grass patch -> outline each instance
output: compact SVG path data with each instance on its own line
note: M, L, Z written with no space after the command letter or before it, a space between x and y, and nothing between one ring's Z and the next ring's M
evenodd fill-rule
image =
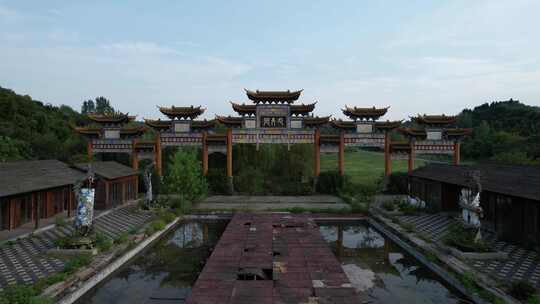
M501 304L506 303L501 299L497 297L497 296L486 290L482 288L476 283L478 280L475 275L471 272L467 272L459 277L459 279L463 285L469 292L478 296L486 301L490 303Z
M491 251L489 247L484 241L476 242L474 240L476 233L476 229L466 229L463 225L459 224L454 224L449 230L444 238L444 242L446 245L454 247L464 252L487 252Z
M344 169L349 181L350 182L360 189L375 189L378 187L378 183L384 172L384 154L381 152L375 152L362 150L350 151L347 150L345 154L345 158ZM332 171L338 169L337 154L321 154L321 171ZM407 172L408 166L408 160L392 160L392 172ZM415 160L415 167L419 167L424 165L424 162L420 160Z
M59 227L63 227L67 226L67 222L65 217L61 216L59 216L55 218L55 225Z
M101 233L96 233L95 238L95 246L100 250L98 251L104 252L108 251L113 247L114 241L108 237Z
M91 260L91 257L87 255L83 255L72 258L68 261L63 271L49 276L38 281L32 285L26 285L20 284L8 286L4 291L0 293L0 304L51 304L55 302L51 299L42 297L39 296L45 288L59 282L64 281L73 273L80 268L89 264Z
M115 245L116 244L121 244L126 243L129 239L129 234L125 232L121 234L114 240Z

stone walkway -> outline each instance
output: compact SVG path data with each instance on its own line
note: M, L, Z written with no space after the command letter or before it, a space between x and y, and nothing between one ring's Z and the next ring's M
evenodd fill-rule
M497 250L508 253L509 259L504 261L500 260L470 261L469 264L479 271L490 275L506 282L510 280L515 281L526 280L540 288L540 256L537 251L528 250L506 242L496 240L494 236L485 234L484 237L491 246ZM457 221L447 215L433 214L428 215L412 216L399 216L400 222L410 223L415 225L415 231L420 232L435 241L440 241L445 235L452 223Z
M65 266L65 262L57 258L47 256L45 252L54 247L55 240L71 234L74 229L70 226L56 227L45 231L31 237L21 239L12 244L6 244L0 247L0 290L3 290L7 285L16 284L30 284L34 283L40 279L62 270ZM94 220L96 232L103 234L112 239L116 238L123 233L140 226L149 221L153 216L149 213L145 213L138 211L135 205L130 205L115 210Z

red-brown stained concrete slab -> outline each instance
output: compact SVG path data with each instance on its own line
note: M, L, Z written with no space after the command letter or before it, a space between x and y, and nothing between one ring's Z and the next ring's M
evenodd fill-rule
M333 303L337 304L360 303L359 296L350 284L338 261L322 237L316 224L306 215L262 214L247 214L241 213L235 215L227 227L193 288L192 293L186 303L195 304L220 303L241 304L245 303L276 304L300 303L313 304Z

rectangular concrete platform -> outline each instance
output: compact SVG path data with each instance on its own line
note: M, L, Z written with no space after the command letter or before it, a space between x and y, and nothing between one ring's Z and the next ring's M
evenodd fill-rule
M248 303L274 303L278 304L299 303L313 304L334 303L360 303L360 297L351 285L340 264L321 235L317 226L307 215L261 214L237 213L231 220L194 286L187 302L192 304L225 303L235 304Z

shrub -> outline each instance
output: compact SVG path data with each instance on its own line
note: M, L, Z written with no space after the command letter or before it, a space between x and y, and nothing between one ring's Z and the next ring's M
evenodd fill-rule
M65 274L69 275L73 273L80 268L85 266L89 264L91 261L91 257L88 255L80 255L69 260L65 267L63 271Z
M113 240L112 240L103 234L99 233L96 233L95 238L95 245L100 251L105 252L111 249L113 245Z
M345 181L344 176L340 175L338 171L328 171L324 172L321 172L318 178L318 183L317 181L316 189L318 193L331 194L338 194L344 185Z
M125 232L121 234L115 239L114 243L115 242L117 244L121 244L127 242L129 239L129 234Z
M209 168L206 178L210 192L216 194L226 194L228 190L228 183L225 170L222 168Z
M422 210L422 208L413 205L405 201L403 201L399 203L398 206L399 211L400 211L407 215L412 215L416 214Z
M510 287L509 293L514 297L519 300L521 301L525 301L532 297L536 292L537 291L535 287L535 286L528 282L523 280L521 281L513 282Z
M462 251L467 252L486 252L491 251L489 247L484 241L476 242L474 241L476 233L476 229L469 229L460 224L454 224L449 230L444 238L444 243L450 246L452 246Z
M177 216L173 213L169 211L164 211L159 214L159 218L165 222L165 223L169 223L176 219Z
M156 220L151 223L152 230L153 229L155 231L159 231L164 229L166 225L166 223L162 220Z
M61 227L63 227L67 225L67 223L66 218L62 216L59 216L55 218L55 225Z
M388 180L385 193L390 194L408 194L408 173L404 172L396 172L391 174L388 178Z
M164 179L164 186L168 194L180 195L186 199L192 201L207 194L208 188L206 181L202 174L201 166L197 158L196 150L192 149L183 149L176 152L171 158L167 174Z

